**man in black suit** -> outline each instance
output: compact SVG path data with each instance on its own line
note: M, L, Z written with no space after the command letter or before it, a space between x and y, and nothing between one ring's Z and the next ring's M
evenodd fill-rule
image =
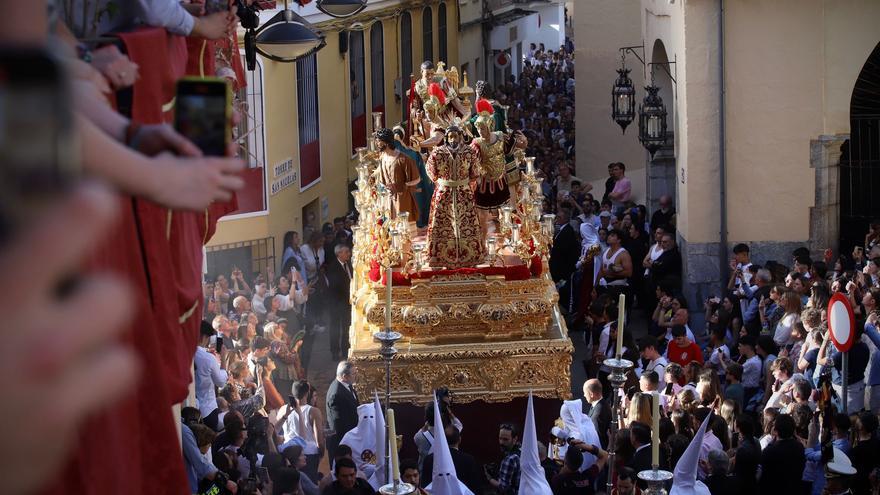
M776 418L773 433L775 440L764 449L761 454L761 470L762 474L759 481L759 492L763 494L778 493L784 493L800 485L805 465L805 452L802 443L794 437L795 429L795 422L791 416L782 414Z
M561 207L556 214L556 230L552 247L550 252L549 265L550 274L559 291L559 305L567 311L570 307L570 302L572 279L580 253L580 246L579 237L570 223L570 210Z
M351 250L346 244L337 244L334 249L335 258L328 260L325 264L325 274L328 284L327 301L331 309L330 314L330 329L329 333L331 354L334 361L347 357L349 346L349 328L351 320L351 310L349 296L349 291L353 270L350 262Z
M627 465L637 473L652 468L651 461L651 430L649 425L639 422L634 422L630 424L630 440L635 450L633 457ZM643 490L648 486L641 478L638 482L638 486ZM665 468L661 464L660 468Z
M459 430L454 426L450 424L444 430L452 459L458 479L468 487L475 494L482 493L483 478L481 470L475 458L471 455L459 450L461 435ZM434 454L432 453L426 456L423 462L420 481L422 488L427 487L432 481Z
M665 233L661 239L661 246L664 250L661 254L652 264L650 270L650 275L653 287L657 287L661 284L668 284L679 290L681 286L682 263L681 253L676 245L674 235L670 233Z
M356 376L354 364L348 361L342 361L337 365L336 379L331 383L326 396L326 406L327 422L334 433L328 437L326 442L330 459L334 458L335 451L344 435L355 427L358 421L357 408L359 404L359 400L353 386Z
M608 443L608 431L611 423L612 413L608 400L603 398L603 387L600 381L596 379L590 379L585 382L583 387L584 395L584 400L583 411L593 422L600 439L603 448L606 448Z

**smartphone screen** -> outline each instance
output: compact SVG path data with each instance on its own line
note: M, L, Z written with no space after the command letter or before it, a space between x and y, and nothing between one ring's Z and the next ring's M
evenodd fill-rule
M218 354L222 353L223 343L223 337L218 335L216 338L215 349Z
M205 0L205 14L211 14L223 11L230 11L230 8L228 0Z
M175 129L199 147L206 156L225 156L230 132L230 95L228 83L221 79L194 79L186 78L178 82L177 87L175 123Z
M46 52L39 50L16 49L12 51L0 49L0 161L3 165L0 169L0 244L5 243L17 229L33 220L42 209L70 187L78 175L78 164L73 135L72 117L67 86L55 59Z
M268 472L268 468L264 467L260 467L257 471L258 478L260 482L264 487L270 483L269 473Z

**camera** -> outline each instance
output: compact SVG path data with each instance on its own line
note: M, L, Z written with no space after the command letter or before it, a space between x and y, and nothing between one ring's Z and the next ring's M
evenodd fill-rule
M239 17L242 27L248 30L254 30L258 28L259 24L259 16L258 11L260 10L257 4L255 3L249 6L242 0L236 0L235 4L236 10L236 15Z

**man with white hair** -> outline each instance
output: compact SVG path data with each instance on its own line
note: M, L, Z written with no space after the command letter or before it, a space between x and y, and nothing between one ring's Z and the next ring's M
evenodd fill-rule
M251 305L246 296L238 295L233 300L233 309L237 318L240 320L243 314L251 310Z
M232 350L234 346L233 341L233 333L234 327L226 316L218 315L212 320L212 327L216 333L216 338L222 339L221 352L224 352Z
M337 365L336 379L331 383L326 396L326 410L328 424L334 433L327 438L327 446L330 459L334 458L336 448L345 434L354 428L358 422L358 409L359 401L356 392L353 387L356 377L356 369L353 363L349 361L342 361Z
M655 232L657 228L663 228L668 231L668 229L675 226L675 217L676 213L671 196L667 195L662 195L659 199L659 209L652 214L650 221L650 226L651 232Z
M325 265L325 274L328 284L327 301L332 309L329 313L330 317L329 337L330 341L330 348L333 360L338 360L347 356L349 347L349 328L351 321L350 286L353 275L353 268L350 261L351 257L351 248L344 244L337 244L334 248L335 259L328 261Z

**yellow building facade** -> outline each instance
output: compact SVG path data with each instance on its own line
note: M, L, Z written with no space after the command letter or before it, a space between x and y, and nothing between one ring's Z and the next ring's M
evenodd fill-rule
M574 23L577 63L577 132L579 177L599 183L607 177L606 166L610 161L627 161L627 175L642 184L646 194L635 197L653 209L660 194L670 194L675 200L679 244L684 258L685 292L693 304L699 304L723 285L733 244L750 243L753 262L775 261L789 265L793 248L808 246L817 261L827 247L846 254L865 237L868 221L880 215L872 190L880 181L877 158L880 105L874 89L880 80L880 29L880 2L863 0L622 0L616 2L586 0L575 5ZM653 158L638 144L638 119L622 134L611 118L610 91L620 63L620 47L634 47L626 56L639 103L645 95L643 87L654 80L667 109L668 143Z
M458 66L458 4L456 0L371 1L365 11L346 19L333 19L319 12L311 3L298 12L324 34L327 45L313 55L289 65L261 58L255 71L248 73L248 88L239 95L244 105L244 117L239 139L253 169L247 190L240 195L252 209L222 218L215 234L207 248L207 274L226 273L234 265L248 272L264 272L271 265L277 270L283 248L282 241L286 231L307 232L350 211L349 183L357 177L355 147L366 145L366 137L372 130L370 114L375 110L385 111L384 125L391 128L402 120L411 74L418 76L419 65L426 59ZM262 21L269 19L275 12L262 12Z

